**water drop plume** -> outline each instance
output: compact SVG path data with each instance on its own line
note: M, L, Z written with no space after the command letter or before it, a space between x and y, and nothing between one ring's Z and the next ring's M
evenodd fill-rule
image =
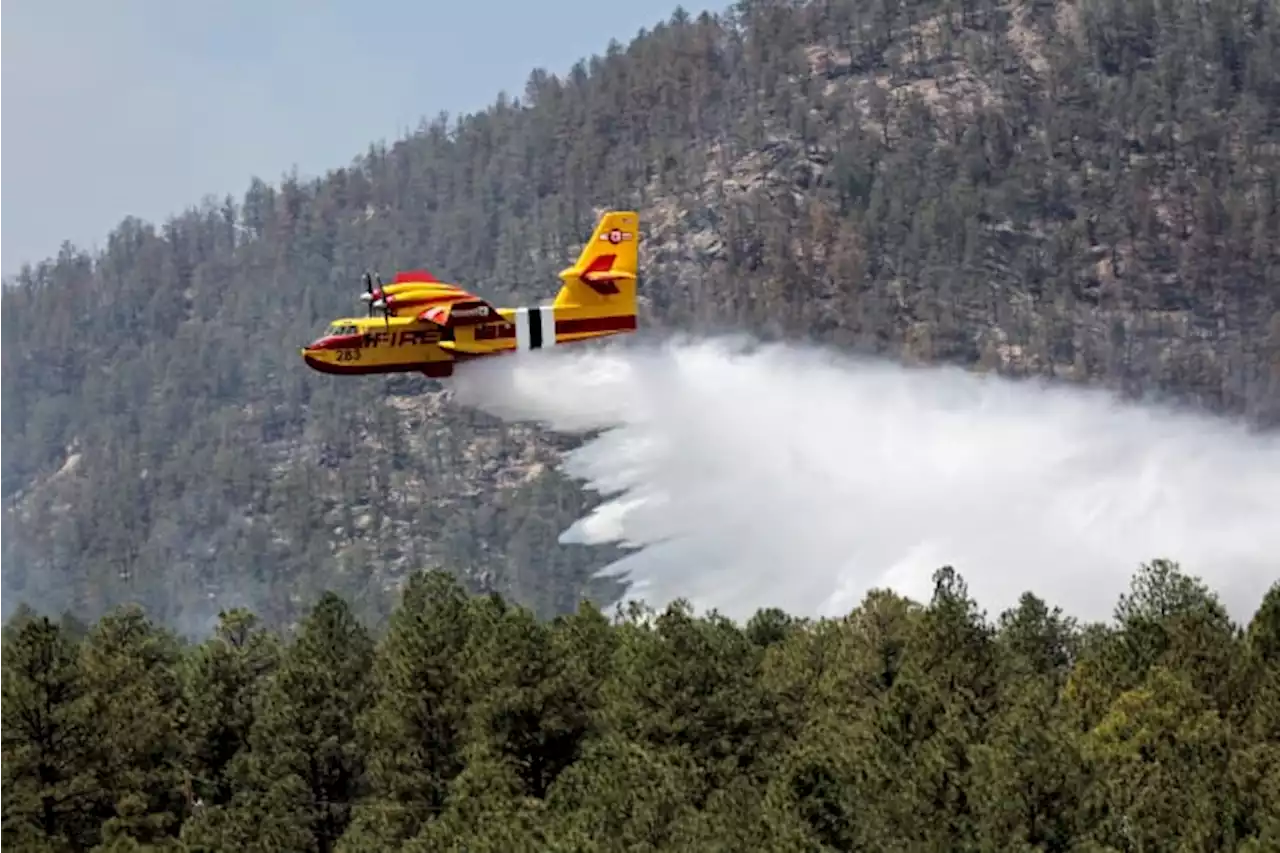
M971 593L992 616L1029 590L1081 619L1107 619L1141 563L1165 556L1206 581L1238 620L1248 619L1280 570L1280 437L1249 432L1243 425L1161 406L1124 403L1101 391L1008 380L951 368L915 368L844 356L817 348L714 339L560 349L467 364L456 376L455 401L513 420L534 421L561 432L584 433L584 443L565 455L565 471L608 499L562 534L563 543L618 543L633 549L604 570L631 582L630 595L660 607L677 596L740 619L767 605L810 616L846 613L873 587L888 587L927 601L934 570L950 563L965 577Z

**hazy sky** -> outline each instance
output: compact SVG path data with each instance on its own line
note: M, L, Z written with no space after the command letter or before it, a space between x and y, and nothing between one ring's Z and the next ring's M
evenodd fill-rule
M215 3L115 0L3 0L3 68L2 268L5 274L56 253L64 238L92 250L126 214L157 222L210 194L242 194L254 174L274 183L294 165L306 176L347 164L373 141L395 139L443 109L453 113L482 109L503 89L518 96L533 67L564 73L577 59L604 52L611 37L625 44L641 29L669 17L678 0L641 0L616 5L582 0L441 0L415 3L408 0L226 0ZM724 1L683 4L690 13L729 5Z

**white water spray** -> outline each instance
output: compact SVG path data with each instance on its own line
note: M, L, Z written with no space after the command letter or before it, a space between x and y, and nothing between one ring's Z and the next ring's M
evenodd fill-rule
M554 350L466 365L456 376L455 400L512 420L532 420L564 433L606 429L566 456L565 469L610 499L563 534L562 542L619 543L636 549L607 569L632 581L631 596L660 607L678 596L741 620L760 607L776 606L798 615L838 615L856 606L869 588L886 587L927 602L934 570L950 563L965 577L972 595L993 616L1028 590L1082 619L1107 619L1140 563L1167 556L1206 581L1238 620L1247 620L1280 572L1280 437L1251 434L1241 425L1163 408L1124 404L1101 392L1014 382L952 369L917 369L847 358L817 349L712 340L652 346Z

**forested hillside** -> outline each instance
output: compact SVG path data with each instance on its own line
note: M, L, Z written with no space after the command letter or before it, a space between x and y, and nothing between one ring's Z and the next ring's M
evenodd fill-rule
M88 627L20 614L6 626L3 644L3 844L11 850L362 851L923 851L1268 851L1280 848L1280 584L1273 587L1245 631L1233 625L1212 593L1169 563L1144 566L1116 607L1115 627L1082 627L1030 594L993 622L977 610L958 574L941 570L927 606L875 591L845 618L811 622L766 609L744 626L673 606L658 614L634 611L611 620L590 606L547 623L495 596L469 597L447 574L414 574L384 638L372 638L340 596L321 597L292 639L264 631L249 612L229 612L211 639L185 646L134 609L121 609Z
M363 617L386 615L389 590L411 570L439 565L546 614L570 611L583 593L607 601L613 588L587 580L605 555L554 543L585 499L555 471L551 439L450 406L425 379L343 381L307 372L296 352L330 318L353 312L359 272L421 266L500 298L542 297L587 234L597 208L633 206L643 215L642 269L646 327L783 334L896 356L1166 393L1270 424L1280 415L1280 9L1272 0L1095 0L997 3L990 0L744 0L721 16L682 14L557 76L535 70L524 92L456 122L442 118L315 181L253 182L242 199L213 200L157 226L125 220L96 258L72 249L7 283L3 297L4 595L95 618L119 600L140 600L154 618L189 630L212 625L220 608L246 603L272 626L297 618L325 587L340 590Z

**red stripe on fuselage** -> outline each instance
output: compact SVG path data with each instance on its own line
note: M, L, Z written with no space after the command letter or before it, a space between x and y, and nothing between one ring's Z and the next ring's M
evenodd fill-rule
M637 320L635 315L617 315L613 316L556 320L556 335L597 334L633 330L637 329ZM517 333L513 323L478 325L475 335L475 340L501 340L515 338Z
M337 364L307 356L303 356L307 365L318 372L335 375L367 375L389 373L421 372L432 378L441 378L452 375L453 361L442 361L407 363L397 363L374 365Z
M633 330L637 329L637 319L635 315L620 315L614 316L560 320L556 320L556 331L557 335L600 333Z

